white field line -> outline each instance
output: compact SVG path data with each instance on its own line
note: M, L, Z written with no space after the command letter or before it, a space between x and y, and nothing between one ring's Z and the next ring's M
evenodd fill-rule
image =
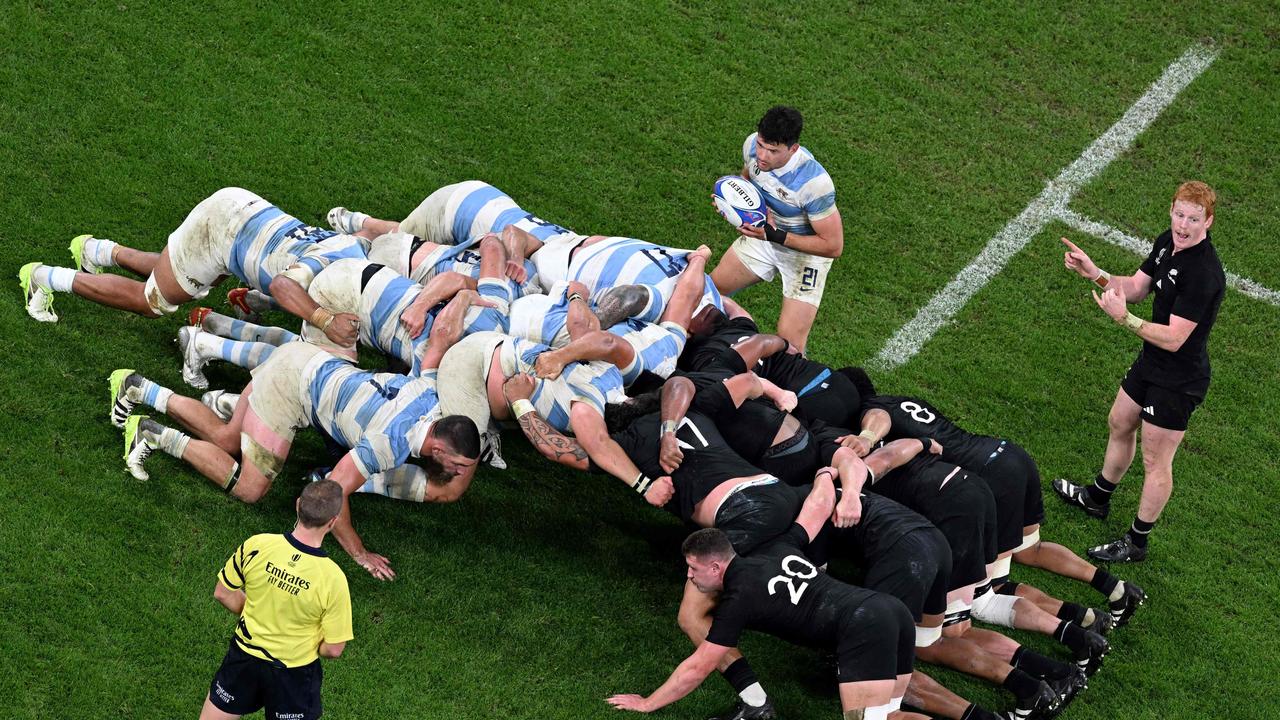
M1127 234L1113 227L1082 216L1068 208L1059 211L1058 218L1071 227L1081 232L1091 235L1144 257L1150 253L1153 243ZM1275 305L1280 307L1280 292L1270 289L1251 279L1227 271L1226 276L1228 285L1249 297Z
M884 369L891 369L906 362L981 289L1006 266L1010 259L1064 209L1075 193L1130 147L1137 136L1149 126L1176 97L1185 88L1216 59L1217 51L1210 47L1194 45L1168 67L1164 72L1115 124L1094 141L1081 155L1046 186L1042 193L990 240L978 256L963 269L908 322L889 339L872 363Z

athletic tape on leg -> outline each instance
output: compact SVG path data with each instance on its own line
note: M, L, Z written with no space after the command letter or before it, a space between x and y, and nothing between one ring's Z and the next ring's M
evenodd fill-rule
M1014 608L1019 599L1015 596L1004 595L988 592L979 598L975 598L972 610L972 617L982 622L1009 628L1013 628L1014 616Z

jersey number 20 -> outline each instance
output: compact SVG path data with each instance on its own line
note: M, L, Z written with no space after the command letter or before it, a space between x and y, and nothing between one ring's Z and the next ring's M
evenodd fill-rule
M796 583L797 580L806 580L814 578L818 570L808 561L798 555L787 555L780 564L785 575L777 575L770 579L767 586L768 591L771 596L777 592L777 585L785 584L789 593L791 603L797 606L808 585L807 581Z

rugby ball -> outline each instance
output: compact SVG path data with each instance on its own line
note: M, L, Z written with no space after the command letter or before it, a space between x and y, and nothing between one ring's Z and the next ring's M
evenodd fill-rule
M762 194L751 182L739 176L723 176L716 180L713 189L713 200L718 212L734 227L748 226L759 227L766 222L767 212Z

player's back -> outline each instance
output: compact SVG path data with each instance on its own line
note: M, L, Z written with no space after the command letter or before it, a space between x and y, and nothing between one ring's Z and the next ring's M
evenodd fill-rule
M338 234L334 231L309 226L274 206L267 206L260 210L241 226L233 241L227 266L236 277L249 286L266 293L272 279L304 254L316 242L330 238Z
M520 207L514 200L501 190L485 182L473 180L456 184L447 201L445 208L445 218L452 241L459 244L477 239L487 233L499 233L510 225L531 234L539 240L544 240L555 235L570 232L567 228L545 221Z

